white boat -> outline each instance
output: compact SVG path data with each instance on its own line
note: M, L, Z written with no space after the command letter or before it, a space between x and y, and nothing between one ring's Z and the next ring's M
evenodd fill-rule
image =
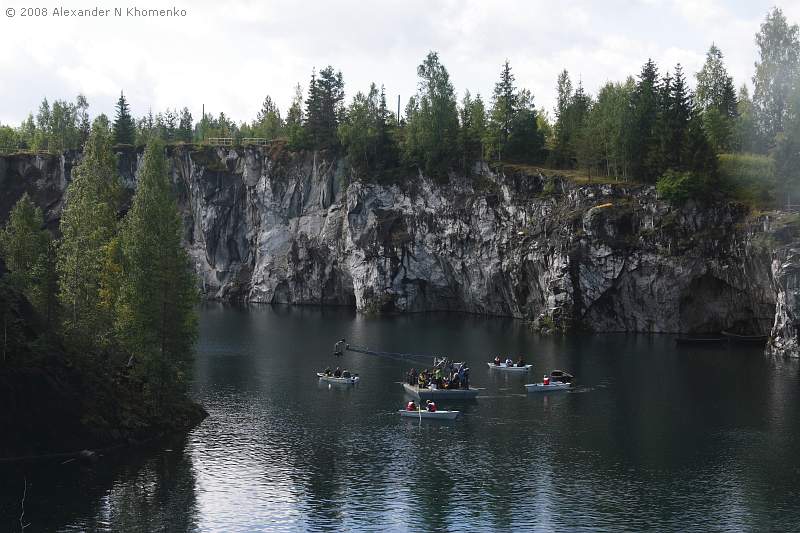
M456 411L438 410L433 412L425 410L414 410L410 411L403 409L398 411L402 417L432 419L439 419L452 420L458 417L461 411Z
M331 375L326 375L325 373L319 372L315 374L322 380L329 383L340 384L354 384L358 383L359 379L359 375L352 375L349 377L335 377Z
M529 364L520 367L515 365L509 366L505 363L501 363L498 365L490 362L486 364L489 366L490 370L491 369L508 372L526 372L530 370L533 365Z
M452 400L471 400L477 397L481 389L474 388L464 389L441 389L421 388L404 383L402 384L406 392L413 397L422 401L429 400L441 400L445 399Z
M546 392L563 390L567 390L571 388L571 383L567 383L556 381L555 382L543 383L524 384L528 392Z

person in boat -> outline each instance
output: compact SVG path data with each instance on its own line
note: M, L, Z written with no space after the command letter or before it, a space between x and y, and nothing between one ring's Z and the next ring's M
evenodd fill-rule
M523 367L525 366L525 362L522 356L520 355L518 358L516 365L518 367Z
M332 371L330 367L326 367L324 371L324 375L327 376L331 376Z
M406 411L414 411L418 410L417 406L414 401L409 401L406 406Z
M345 370L342 371L342 377L345 378L350 378L351 376L351 375L350 371L349 371L345 369Z
M514 365L513 361L510 356L508 356L505 361L506 367L513 367Z
M464 389L469 389L470 369L465 363L462 367L464 371L463 386Z
M501 363L501 359L499 355L496 355L494 359L494 365L499 366Z
M426 403L426 408L428 412L436 412L436 404L430 400L429 399Z
M343 355L343 349L345 345L345 339L343 338L341 339L335 343L334 350L334 355L339 356Z
M336 379L337 378L341 377L342 372L340 367L337 367L334 372L333 375Z
M465 373L464 369L465 365L461 365L457 373L459 385L459 388L464 387L465 379Z

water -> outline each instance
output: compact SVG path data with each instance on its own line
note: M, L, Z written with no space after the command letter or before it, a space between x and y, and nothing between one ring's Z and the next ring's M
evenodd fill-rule
M366 319L347 310L257 306L248 308L208 305L201 310L201 331L193 391L212 416L184 438L105 459L94 467L56 464L0 470L1 530L18 531L23 478L28 481L24 531L498 531L552 530L579 531L791 530L800 528L800 393L797 364L769 362L757 348L676 348L671 336L609 335L562 338L539 337L518 321L443 314ZM350 353L338 361L330 355L333 342L344 335L350 343L386 350L445 354L471 363L473 385L485 388L477 402L462 404L463 417L453 422L402 420L395 412L407 400L398 382L409 367L400 361ZM491 374L484 362L497 353L524 354L535 364L531 379L554 367L573 371L581 385L573 392L526 396L523 377ZM360 374L362 382L354 388L320 385L313 373L338 363Z

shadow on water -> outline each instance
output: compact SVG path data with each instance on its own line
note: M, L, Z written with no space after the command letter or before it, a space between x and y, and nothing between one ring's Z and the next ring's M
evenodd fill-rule
M177 436L162 440L157 448L135 449L104 456L93 462L61 461L19 465L3 465L0 472L3 482L0 488L1 516L0 529L10 532L22 530L21 524L26 526L24 532L55 531L156 531L160 530L189 531L195 529L196 517L195 476L193 472L191 455L185 451L186 436ZM24 516L21 523L23 487L25 482L27 486L24 502Z
M212 415L169 452L136 453L88 467L55 465L24 471L30 481L26 517L36 525L27 530L311 531L458 530L684 531L688 523L697 530L753 530L764 524L783 531L800 523L796 500L800 477L800 378L796 362L771 362L755 348L727 346L710 349L675 348L673 337L664 335L537 336L521 321L444 314L365 317L345 308L203 305L193 393ZM407 399L398 381L410 367L406 362L354 353L333 357L332 343L343 336L351 343L387 351L443 354L471 365L473 385L486 388L476 402L440 406L462 410L462 417L452 422L402 420L396 412ZM23 471L3 472L1 526L16 530ZM567 393L527 394L523 386L557 367L577 375L577 388ZM535 366L527 376L496 375L485 364L497 355L522 355ZM327 366L347 368L362 376L356 387L322 385L314 374Z

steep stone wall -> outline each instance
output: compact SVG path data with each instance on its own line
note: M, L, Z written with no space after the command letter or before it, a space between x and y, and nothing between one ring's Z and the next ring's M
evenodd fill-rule
M708 332L730 329L746 333L768 333L776 321L776 271L770 250L759 244L765 229L737 205L673 207L658 199L654 187L616 185L581 185L537 174L484 172L471 180L453 175L446 186L419 175L398 185L353 179L343 161L322 153L291 153L278 145L262 148L217 148L186 146L170 148L171 170L186 228L185 242L199 272L206 297L293 304L353 305L367 312L461 311L530 319L543 329L582 328L593 331ZM0 187L9 193L0 218L25 187L45 198L51 220L56 219L71 163L17 158L0 163ZM120 153L120 171L127 186L134 187L141 153Z

